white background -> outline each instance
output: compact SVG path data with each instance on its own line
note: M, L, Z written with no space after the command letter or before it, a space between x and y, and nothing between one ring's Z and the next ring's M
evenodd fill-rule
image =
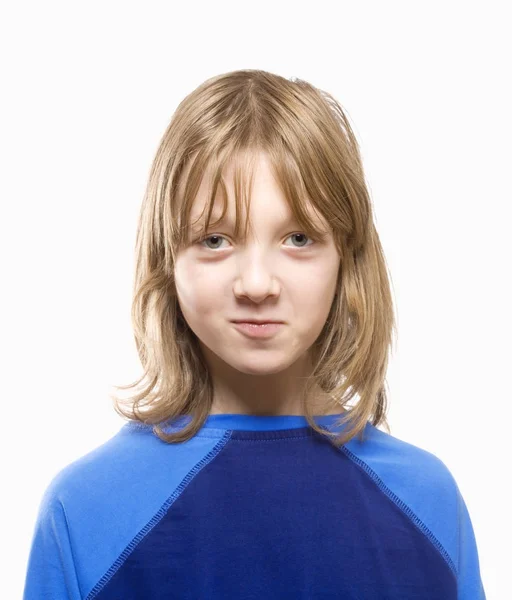
M481 572L488 600L501 600L509 595L511 520L510 468L511 260L511 41L507 2L388 2L313 2L202 3L108 2L14 2L3 5L0 17L2 69L0 231L2 283L2 553L2 598L21 598L30 541L40 499L50 480L60 469L113 436L124 423L113 411L108 395L116 384L128 384L141 374L129 321L136 222L149 170L157 145L179 101L206 78L238 68L260 68L288 77L300 77L334 94L344 107L360 143L379 231L391 273L398 319L398 343L389 368L391 434L437 454L453 473L468 507L478 543Z

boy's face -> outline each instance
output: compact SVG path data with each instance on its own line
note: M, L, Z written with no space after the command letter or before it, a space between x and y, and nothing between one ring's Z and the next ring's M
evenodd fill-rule
M275 374L288 368L307 352L322 331L334 297L340 260L330 229L323 219L311 209L310 213L330 234L322 241L315 241L310 237L295 235L302 232L297 222L286 222L293 214L273 176L264 154L259 154L253 184L250 219L252 226L245 241L234 239L234 192L229 170L226 183L229 201L224 223L209 230L204 241L196 241L201 234L191 235L190 242L177 256L175 274L178 301L185 319L198 338L206 356L211 356L228 371L232 368L239 372L254 375ZM273 336L265 339L247 337L238 330L232 320L252 319L285 321ZM204 178L191 210L191 223L195 222L202 213L207 201L207 186ZM213 211L211 222L216 222L223 206L220 198Z

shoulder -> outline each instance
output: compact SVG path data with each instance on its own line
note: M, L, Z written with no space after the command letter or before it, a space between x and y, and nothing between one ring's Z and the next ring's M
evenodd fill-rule
M368 423L365 429L363 440L353 439L344 447L345 453L365 471L379 489L404 512L420 531L422 531L449 561L453 568L458 564L459 550L458 544L459 532L469 525L469 516L463 499L456 481L448 466L434 453L380 430Z
M65 466L53 477L45 491L42 502L43 507L62 505L66 513L71 519L88 512L98 514L116 510L117 503L122 503L123 507L140 502L147 504L163 502L166 496L204 456L219 440L214 436L200 436L179 444L170 444L163 441L153 432L152 426L131 422L123 425L116 434L99 446Z
M435 524L436 529L445 524L456 524L459 510L460 492L453 474L443 460L432 452L398 438L367 423L362 441L353 438L345 447L346 454L364 470L374 481L376 485L415 520L421 528L421 523L430 525Z
M220 442L215 436L200 436L179 444L169 444L159 439L150 427L129 422L125 424L116 434L104 443L61 469L49 484L40 503L34 540L35 556L52 556L66 548L81 574L84 589L91 589L114 563L121 549L128 548L134 539L158 521L179 494L183 480L204 456Z
M117 433L100 445L61 468L51 480L45 491L44 501L64 504L78 497L83 499L86 494L94 495L94 491L106 485L109 481L122 479L123 474L129 474L136 463L135 457L142 459L150 450L152 445L155 445L154 436L149 428L138 427L130 423L122 426Z
M442 494L452 494L456 492L457 484L451 472L443 460L432 452L380 430L369 423L365 427L363 440L353 439L346 445L347 453L364 468L371 470L374 478L380 478L383 484L395 489L397 485L401 486L406 485L417 493L422 493L427 491Z

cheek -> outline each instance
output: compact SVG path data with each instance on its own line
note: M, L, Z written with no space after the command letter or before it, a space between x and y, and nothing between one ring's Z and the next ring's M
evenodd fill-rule
M327 316L331 306L334 294L334 290L332 286L326 284L325 279L317 282L310 281L307 288L307 293L302 296L300 309L303 316L305 315L311 323L323 323Z
M306 316L308 324L316 329L323 327L332 305L336 290L337 279L338 271L333 269L319 269L310 272L307 280L307 284L302 286L302 291L296 293L294 302L300 312L301 318Z
M329 264L325 265L318 265L304 273L300 279L301 280L304 293L303 296L304 300L316 306L321 306L330 303L336 290L337 277L338 273L338 264Z
M215 311L216 301L219 297L220 293L219 286L219 279L212 276L211 270L204 269L199 265L185 262L177 263L175 270L175 278L178 301L185 318L189 321L202 320L206 316Z

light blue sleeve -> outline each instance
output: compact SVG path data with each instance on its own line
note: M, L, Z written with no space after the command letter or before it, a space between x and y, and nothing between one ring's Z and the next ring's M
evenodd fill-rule
M457 583L457 600L486 600L483 584L481 578L478 553L474 530L466 504L454 476L445 463L434 454L380 430L368 423L365 431L366 441L362 442L354 438L344 447L369 467L368 473L375 476L395 498L400 500L435 545L445 558Z
M48 487L44 494L40 504L30 549L24 589L23 600L81 600L81 597L64 507L59 499L54 480Z
M457 566L458 580L458 600L486 600L486 598L481 578L477 546L474 531L468 510L465 502L457 486L458 512L458 526L457 530L458 562Z

